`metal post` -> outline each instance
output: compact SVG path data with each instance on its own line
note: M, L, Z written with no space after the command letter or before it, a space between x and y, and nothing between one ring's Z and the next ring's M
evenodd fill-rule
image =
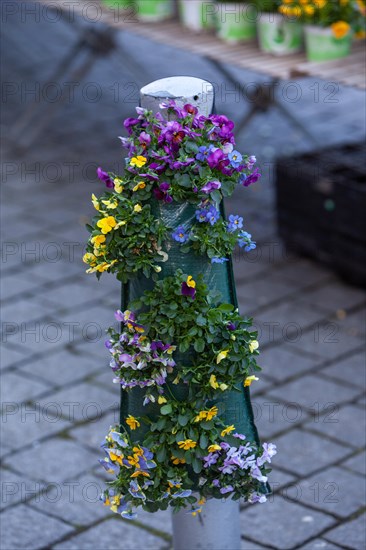
M240 550L240 528L239 503L229 499L225 500L210 499L202 508L202 512L193 517L189 511L183 510L173 516L173 536L174 550ZM180 107L188 103L196 106L200 114L207 116L212 112L214 105L214 90L212 84L202 79L191 77L170 77L153 82L142 88L140 92L141 98L141 106L155 112L159 111L160 103L173 98Z

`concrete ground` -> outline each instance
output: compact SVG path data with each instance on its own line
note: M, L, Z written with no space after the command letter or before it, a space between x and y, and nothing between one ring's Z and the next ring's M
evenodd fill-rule
M224 79L207 62L172 47L158 45L127 32L117 35L120 48L111 58L98 60L84 81L72 83L68 75L46 90L47 106L62 90L67 92L64 104L53 116L27 151L17 147L28 135L13 136L16 122L34 97L38 106L44 83L78 36L72 26L19 10L3 26L3 94L2 269L2 340L3 346L1 380L2 416L2 549L155 549L171 549L171 525L169 513L141 514L137 523L119 519L97 502L104 478L97 464L100 443L108 429L118 418L118 389L112 383L103 344L103 332L113 321L113 311L119 306L119 286L112 276L104 276L100 282L86 273L81 258L87 235L83 226L91 214L90 195L103 189L94 177L97 164L111 170L123 164L118 138L123 131L122 120L133 112L141 85L168 75L190 74L214 81L217 91L217 110L238 119L248 108ZM365 396L364 343L365 321L365 293L348 285L330 271L310 260L287 254L276 232L272 169L275 156L311 148L302 135L275 111L258 116L239 137L240 149L258 157L264 173L262 183L238 194L227 204L229 211L244 214L246 225L258 242L258 249L249 256L235 257L235 271L241 312L253 314L260 333L263 373L253 392L253 404L262 440L271 440L279 446L271 479L275 493L268 504L242 508L242 549L365 549ZM287 107L305 122L323 145L360 140L364 134L364 92L341 87L330 97L329 82L303 80L296 83L300 98L289 97L288 83L281 83L278 92ZM231 69L244 85L265 79L254 73ZM128 65L125 51L133 57Z

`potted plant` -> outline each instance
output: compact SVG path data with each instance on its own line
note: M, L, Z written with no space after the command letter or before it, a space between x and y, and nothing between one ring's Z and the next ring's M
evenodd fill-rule
M106 7L117 10L121 8L123 9L127 6L131 6L135 4L136 4L136 0L102 0L102 2Z
M255 2L241 2L230 0L226 0L218 3L217 15L218 27L218 36L227 42L232 43L237 43L241 41L250 40L256 37L256 24L257 14L258 14Z
M359 17L359 10L357 2L350 0L310 0L305 3L303 0L285 0L279 8L280 13L290 19L295 18L305 23L305 36L307 56L309 61L326 61L347 56L350 52L352 40L353 30Z
M296 19L291 19L277 12L281 4L281 0L257 0L257 5L260 13L257 22L259 45L262 51L276 55L286 55L295 53L301 50L303 43L303 33L302 24Z
M196 31L209 30L214 28L216 24L215 14L217 10L217 6L214 0L209 1L201 0L179 0L179 12L181 21L185 27L191 30Z
M164 20L172 17L173 13L173 4L172 0L137 0L138 19L143 22L156 22Z

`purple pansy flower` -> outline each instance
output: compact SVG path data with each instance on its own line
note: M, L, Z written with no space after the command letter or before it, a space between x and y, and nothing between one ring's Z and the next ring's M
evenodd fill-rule
M145 132L141 132L140 136L139 137L139 141L142 146L147 147L151 142L151 136Z
M239 229L242 229L243 225L243 218L237 215L230 215L229 217L228 230L229 232L233 232Z
M130 118L125 119L124 123L124 126L129 134L130 135L132 134L132 130L133 126L139 125L141 121L139 119L128 117Z
M104 182L107 188L114 188L114 184L113 181L108 174L104 171L103 171L101 167L98 167L97 171L97 175L100 180Z
M185 243L189 238L189 236L186 231L184 227L185 226L178 226L174 232L172 234L172 238L176 241L180 243Z
M190 286L185 282L183 282L181 288L181 292L183 296L192 297L190 298L195 299L196 291L196 289Z
M230 322L227 325L228 330L232 331L236 330L236 325L234 323Z
M253 173L248 176L244 175L246 174L242 174L239 178L239 183L243 185L245 187L247 187L253 183L255 183L260 179L261 175L258 168L256 168Z
M211 169L217 169L224 173L225 168L229 165L230 161L226 158L222 150L220 149L215 149L217 150L211 152L207 158L207 161Z
M162 200L166 203L170 203L174 200L173 199L169 193L170 185L169 183L163 182L159 187L159 188L153 190L154 195L157 200Z
M221 183L217 180L213 180L208 182L201 188L201 192L208 194L212 192L213 190L220 189L221 187Z

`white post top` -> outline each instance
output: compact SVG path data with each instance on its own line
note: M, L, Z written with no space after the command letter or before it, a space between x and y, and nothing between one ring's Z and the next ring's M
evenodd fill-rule
M178 106L182 106L188 103L197 107L200 114L207 116L211 114L214 103L214 92L213 85L209 82L199 78L184 76L170 77L155 81L143 87L140 92L141 100L141 106L154 112L159 111L159 105L162 101L171 99L175 100Z

